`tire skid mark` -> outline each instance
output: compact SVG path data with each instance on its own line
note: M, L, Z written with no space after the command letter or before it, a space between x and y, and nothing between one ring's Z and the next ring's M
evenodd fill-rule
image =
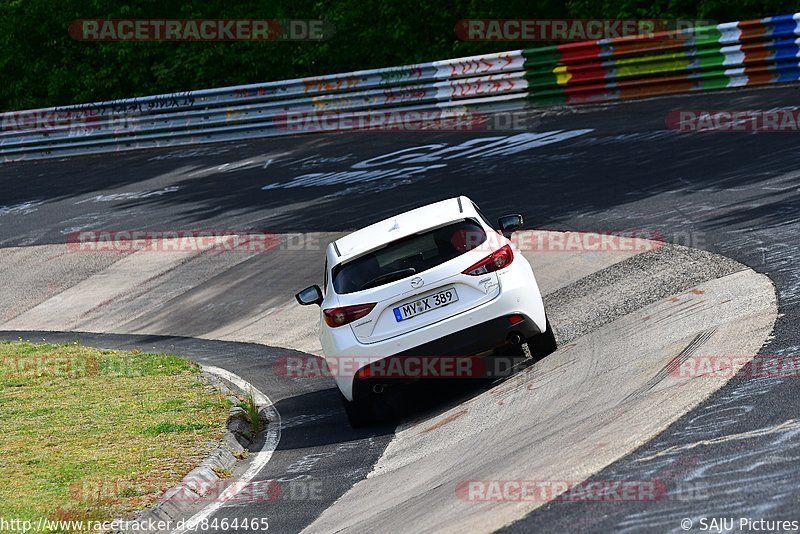
M647 393L657 385L664 379L680 367L696 350L710 339L717 330L716 326L700 333L674 358L649 380L623 399L622 403Z
M542 371L534 367L528 368L515 375L508 380L503 382L488 392L496 401L498 405L503 405L507 397L511 396L517 391L525 388L529 391L533 391L536 387L543 387L564 375L567 371L577 363L573 358L546 371Z

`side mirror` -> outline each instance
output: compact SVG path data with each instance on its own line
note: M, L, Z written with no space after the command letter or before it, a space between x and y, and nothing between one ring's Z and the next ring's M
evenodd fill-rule
M520 229L523 224L523 217L519 214L512 214L498 218L498 225L504 236L509 237L514 232Z
M318 285L313 285L306 288L296 294L295 297L300 305L310 305L315 304L319 305L323 302L323 297L321 289Z

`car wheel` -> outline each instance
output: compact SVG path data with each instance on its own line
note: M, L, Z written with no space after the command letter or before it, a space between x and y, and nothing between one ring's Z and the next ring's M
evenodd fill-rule
M531 361L525 351L525 343L515 344L507 343L493 350L491 357L486 358L486 378L494 380L502 380L511 376L528 365Z
M552 353L557 349L557 345L553 331L548 319L546 319L546 331L531 338L526 341L532 357L537 361Z
M344 407L347 417L349 423L352 428L359 428L370 425L375 422L375 414L370 408L362 402L352 401L347 400L340 391L340 398Z

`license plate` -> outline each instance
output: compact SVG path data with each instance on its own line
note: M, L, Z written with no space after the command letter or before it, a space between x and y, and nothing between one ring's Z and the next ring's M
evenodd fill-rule
M426 296L412 302L397 307L393 309L397 321L399 322L421 314L450 304L457 301L458 297L454 288L448 288Z

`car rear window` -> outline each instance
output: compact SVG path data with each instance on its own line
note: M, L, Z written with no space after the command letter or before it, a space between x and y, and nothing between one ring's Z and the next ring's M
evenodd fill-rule
M425 271L459 256L483 243L486 239L486 233L476 221L466 219L461 221L410 236L390 243L383 247L351 261L335 266L332 273L334 290L339 294L346 294L386 284Z

